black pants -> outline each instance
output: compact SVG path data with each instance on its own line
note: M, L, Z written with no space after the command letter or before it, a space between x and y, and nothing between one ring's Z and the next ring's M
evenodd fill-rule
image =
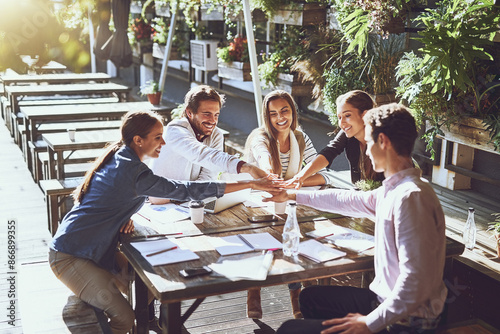
M304 289L301 293L299 297L300 306L304 319L289 320L281 325L276 334L318 334L323 330L332 326L322 326L322 321L334 318L340 318L344 317L349 313L358 313L366 315L376 308L379 305L376 294L367 289L339 286L311 286ZM419 334L431 334L435 331L424 330L402 326L393 325L388 331L384 330L378 333Z

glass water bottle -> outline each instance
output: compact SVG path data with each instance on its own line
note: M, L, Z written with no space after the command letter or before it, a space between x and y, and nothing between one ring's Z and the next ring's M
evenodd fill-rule
M289 202L287 210L287 219L284 226L282 238L283 242L283 252L285 256L297 256L298 252L300 237L300 231L296 214L296 202Z
M468 217L464 228L463 235L463 241L466 249L472 250L475 246L476 240L476 226L474 218L474 212L475 212L474 208L469 208L468 211Z

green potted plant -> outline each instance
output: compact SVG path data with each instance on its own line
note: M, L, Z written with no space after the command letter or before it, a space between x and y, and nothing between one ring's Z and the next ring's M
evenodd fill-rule
M500 16L492 1L480 1L442 0L436 9L428 9L415 20L424 27L418 39L422 44L419 54L408 52L403 55L397 67L397 77L399 81L398 94L412 109L417 120L422 126L428 124L424 137L433 156L433 143L436 135L444 136L444 131L454 126L460 121L471 117L478 120L479 125L484 122L486 128L478 131L489 132L494 148L498 150L500 143L500 84L499 73L495 73L495 64L488 48L493 48L491 40L498 27Z
M497 257L500 258L500 213L494 213L491 215L495 216L495 220L489 224L489 226L488 230L492 231L494 235L496 243Z
M161 93L159 90L159 86L158 82L153 80L148 80L144 85L140 86L140 92L141 96L147 96L149 102L154 105L159 105L161 100Z
M217 49L218 65L218 76L224 78L242 81L249 81L251 80L248 48L247 39L238 34L228 45Z

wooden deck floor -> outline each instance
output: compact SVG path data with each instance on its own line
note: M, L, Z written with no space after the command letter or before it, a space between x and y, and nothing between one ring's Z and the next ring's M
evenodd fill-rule
M5 310L13 303L15 307L14 327L9 324L10 320L4 311L0 317L0 333L69 333L66 323L56 319L49 320L53 327L41 326L41 321L48 320L44 315L45 305L53 309L54 304L64 302L71 294L62 287L53 284L58 282L51 274L47 261L47 247L50 237L47 227L46 208L42 193L29 174L19 149L13 142L4 124L0 121L0 149L1 153L0 176L0 238L3 250L0 254L0 264L2 268L0 275L0 309ZM262 293L264 316L260 322L245 318L246 292L241 292L208 298L191 317L186 323L187 333L254 333L262 334L273 333L283 321L292 317L287 287L283 285L264 289ZM442 189L436 188L447 214L448 235L460 239L460 232L466 217L467 206L475 206L477 214L476 220L480 226L478 248L465 254L489 265L500 274L499 262L493 258L493 241L485 231L490 212L500 212L497 203L493 203L487 199L467 192L452 192ZM13 271L7 267L8 260L6 250L7 224L10 219L16 219L16 267ZM339 284L359 285L359 277L355 275L351 277L340 277ZM11 275L16 277L15 297L9 297L9 284L4 284ZM95 329L81 327L76 333L95 333ZM48 300L39 300L43 296L53 296ZM60 308L58 316L62 316L63 310ZM182 306L187 308L187 302Z

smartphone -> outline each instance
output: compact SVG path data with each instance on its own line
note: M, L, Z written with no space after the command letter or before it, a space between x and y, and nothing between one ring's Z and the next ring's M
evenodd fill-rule
M256 223L267 222L276 221L280 218L277 217L277 215L260 215L258 216L253 216L248 218L248 220L252 223ZM286 215L279 215L281 218L286 219Z
M188 278L196 276L210 274L212 271L209 267L205 266L201 267L191 268L184 269L179 271L180 275L186 278Z

